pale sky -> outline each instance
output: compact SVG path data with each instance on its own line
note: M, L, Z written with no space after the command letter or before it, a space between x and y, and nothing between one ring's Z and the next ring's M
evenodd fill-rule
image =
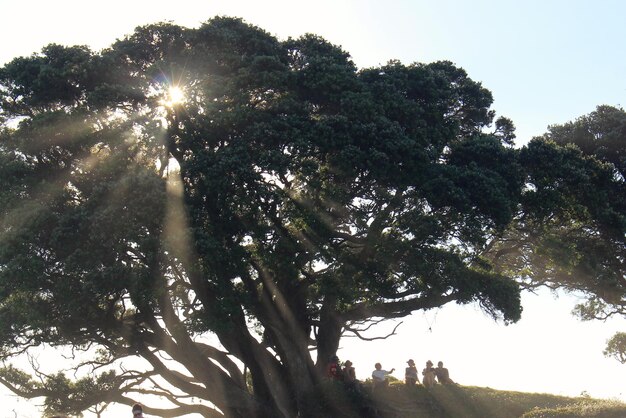
M594 110L597 105L626 106L626 55L624 51L626 2L615 0L580 1L576 0L457 0L319 1L243 0L213 1L110 0L105 2L61 0L54 1L0 0L0 65L17 56L29 55L49 43L84 44L98 50L131 32L136 26L165 20L192 28L216 15L239 16L282 39L311 32L345 48L359 67L375 66L396 58L405 63L448 60L465 69L471 78L480 82L493 93L496 113L514 120L520 145L545 131L548 125L566 122ZM506 327L488 318L474 306L457 307L453 305L424 314L420 312L407 319L392 339L360 344L351 339L344 340L339 356L354 361L359 378L365 379L379 360L386 369L397 368L395 375L401 379L406 360L413 358L420 367L428 359L445 361L453 379L462 384L522 391L577 395L586 390L591 396L626 400L626 366L601 355L606 340L617 331L626 331L626 319L582 324L569 314L576 300L572 295L556 298L546 291L537 296L525 295L522 321ZM16 401L0 389L0 418L41 416L26 401ZM122 407L104 414L105 418L131 413Z

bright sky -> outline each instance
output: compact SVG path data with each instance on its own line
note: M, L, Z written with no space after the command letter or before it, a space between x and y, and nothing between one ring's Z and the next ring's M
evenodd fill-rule
M239 16L281 38L312 32L344 47L360 67L376 66L394 58L406 63L447 59L464 68L473 79L482 82L495 96L494 110L515 121L519 144L545 132L547 125L565 122L592 111L599 104L626 106L626 57L624 53L626 2L619 0L530 0L522 1L504 0L394 0L323 0L300 2L283 0L125 1L88 2L83 0L29 1L0 0L0 65L17 56L29 55L49 43L86 44L98 51L142 24L168 20L191 28L216 15ZM414 358L419 367L427 360L443 360L450 369L452 378L463 384L522 391L577 395L586 390L591 396L626 398L626 366L601 355L606 340L618 330L626 331L626 319L582 324L568 314L577 300L571 295L557 299L543 291L539 296L525 295L523 320L508 327L493 322L473 306L465 307L447 306L435 312L414 314L398 330L399 335L384 341L357 343L351 339L343 342L340 358L354 361L359 379L368 377L376 361L382 362L385 369L397 368L395 375L401 378L406 359ZM0 418L41 416L27 403L2 395ZM129 412L122 409L104 413L105 418Z

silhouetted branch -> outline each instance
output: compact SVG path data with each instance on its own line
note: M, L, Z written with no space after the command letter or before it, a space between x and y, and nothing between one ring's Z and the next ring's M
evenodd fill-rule
M386 335L382 336L374 337L365 337L360 333L363 331L349 326L345 326L345 330L349 332L351 332L357 337L362 340L366 341L383 340L388 338L393 335L396 335L396 331L398 328L403 322L399 322L393 329L391 332Z

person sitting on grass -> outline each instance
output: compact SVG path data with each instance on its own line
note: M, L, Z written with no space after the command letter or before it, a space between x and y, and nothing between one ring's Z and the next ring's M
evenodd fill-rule
M426 363L426 368L424 368L422 372L423 376L423 383L425 387L429 388L433 387L436 383L435 378L436 374L435 369L431 366L433 366L433 364L429 359Z
M330 380L337 381L343 381L343 375L341 366L339 360L338 356L334 355L331 358L329 363L327 367L327 376Z
M435 372L437 379L438 382L442 384L454 384L454 382L450 378L448 369L443 367L443 362L439 360L437 368L435 368Z
M415 363L413 359L410 359L407 361L408 367L405 368L405 384L408 386L415 386L418 382L419 384L418 373Z
M352 384L356 382L355 367L354 369L353 364L350 360L346 360L344 364L344 367L342 372L343 374L344 382L348 384Z
M392 367L391 371L383 370L380 363L375 363L375 369L372 373L373 387L376 388L388 386L387 376L391 374L396 369Z

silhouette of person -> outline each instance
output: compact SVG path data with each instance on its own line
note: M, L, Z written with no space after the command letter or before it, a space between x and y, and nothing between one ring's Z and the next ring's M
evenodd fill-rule
M143 409L141 404L137 403L135 404L134 404L132 408L133 418L143 418Z
M387 386L388 384L387 376L393 372L396 368L393 368L389 371L382 369L381 363L375 363L375 369L372 373L372 377L373 383L374 388L383 387Z
M450 378L448 369L443 367L443 362L439 360L437 368L435 368L435 372L438 382L442 384L453 384L454 382Z
M422 372L423 376L423 382L424 386L428 388L433 387L436 383L435 378L436 374L435 369L431 366L433 366L433 364L429 359L426 363L426 368L424 368Z
M343 373L344 382L348 383L352 383L356 382L355 368L352 366L353 364L350 360L346 360L344 364Z
M339 363L339 358L335 355L331 357L331 358L327 368L327 376L329 379L339 381L343 380L342 371L341 367Z
M415 363L413 359L410 359L407 361L408 367L405 368L405 384L409 386L413 386L419 383L418 374Z

